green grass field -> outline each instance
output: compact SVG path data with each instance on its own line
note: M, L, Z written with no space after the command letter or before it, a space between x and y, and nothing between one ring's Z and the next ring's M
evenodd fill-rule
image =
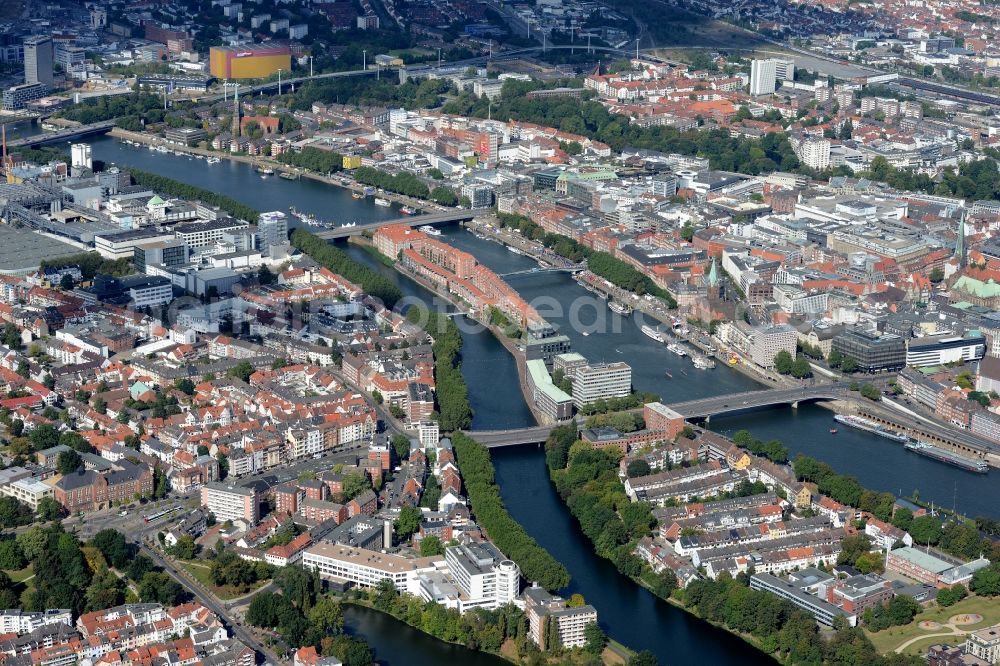
M246 591L230 586L216 586L212 580L210 574L210 568L206 565L193 562L184 562L179 564L217 597L222 600L230 600L239 597L263 586L270 581L259 581Z
M979 614L983 616L983 621L976 624L958 626L962 630L972 630L994 625L1000 623L1000 603L994 598L972 596L948 608L942 608L935 605L917 615L913 622L905 626L895 627L876 633L866 632L879 653L888 653L910 640L918 637L949 632L947 626L934 630L921 629L919 623L925 621L933 621L943 625L953 616L964 614ZM953 637L941 637L914 642L904 650L908 654L922 654L921 650L925 650L928 645L940 642L954 644L964 642L964 635L957 635Z

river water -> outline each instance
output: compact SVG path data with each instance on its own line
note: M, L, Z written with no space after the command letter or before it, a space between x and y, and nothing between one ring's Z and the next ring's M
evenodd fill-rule
M494 452L498 483L513 516L569 569L573 579L568 593L579 592L597 607L605 631L632 648L653 650L665 664L733 663L767 663L767 658L737 639L666 604L617 574L612 565L597 557L548 481L543 455L536 446ZM808 404L796 410L781 408L712 419L711 428L726 434L745 427L761 439L780 438L795 455L800 452L831 463L837 471L855 475L865 487L907 495L918 489L920 498L973 515L1000 517L1000 491L989 475L972 474L904 451L901 446L871 434L839 425L836 435L829 432L833 424L830 411ZM620 318L564 273L540 273L509 277L509 282L551 322L570 337L574 349L593 361L624 361L632 366L635 388L659 394L667 402L758 388L756 383L722 364L712 371L699 371L641 333L635 317ZM286 209L291 205L327 220L368 222L396 215L395 211L352 199L346 191L307 180L288 182L276 178L262 179L247 165L225 162L214 165L185 157L159 154L104 138L92 141L94 158L151 171L228 195L262 210ZM519 389L515 362L491 334L464 331L463 368L475 414L472 429L493 429L526 426L534 422ZM445 228L443 240L471 253L499 274L533 268L534 262L456 227ZM369 620L365 633L386 663L402 666L444 663L442 655L416 641L399 660L391 656L399 631ZM347 247L349 254L393 280L408 295L432 303L434 295L354 246ZM590 324L595 332L582 335Z

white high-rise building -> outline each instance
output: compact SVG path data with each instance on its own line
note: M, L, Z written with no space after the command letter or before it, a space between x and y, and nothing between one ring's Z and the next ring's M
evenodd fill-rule
M83 168L92 169L92 153L90 144L80 143L71 145L71 166Z
M828 140L808 140L803 143L801 151L801 159L802 163L811 168L822 171L830 167L831 144Z
M750 95L755 96L774 94L776 87L776 62L770 59L760 60L752 60L750 83Z

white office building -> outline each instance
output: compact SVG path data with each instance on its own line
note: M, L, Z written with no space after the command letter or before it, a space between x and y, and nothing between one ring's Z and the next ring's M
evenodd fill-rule
M375 587L384 579L392 581L397 591L420 596L420 575L444 571L446 567L445 559L439 556L418 558L411 558L338 544L320 543L304 551L301 562L304 569L317 571L322 579L339 584L351 584L364 587Z
M776 65L775 61L770 59L760 60L754 59L751 65L750 92L751 96L757 96L771 94L775 92L776 86Z
M622 362L586 365L577 369L572 385L572 394L574 405L579 408L586 404L602 399L628 396L631 392L631 366Z
M446 559L450 575L462 593L459 600L459 609L462 613L475 607L493 609L514 601L520 595L520 570L516 563L508 559L491 543L485 542L450 547L446 551Z

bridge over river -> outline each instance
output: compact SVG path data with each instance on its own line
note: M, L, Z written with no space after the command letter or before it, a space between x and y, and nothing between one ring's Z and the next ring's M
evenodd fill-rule
M372 231L384 226L402 224L412 227L443 224L472 220L476 214L474 210L460 210L412 216L406 216L362 225L342 226L315 233L318 237L329 240L335 240L361 234L366 231Z
M666 404L687 420L707 420L717 415L783 405L797 407L800 402L841 399L850 396L850 382L836 382L798 388L754 391L729 394ZM487 448L495 448L540 443L545 441L553 428L562 424L554 424L515 429L487 431L483 430L471 431L467 433ZM582 426L584 418L577 417L576 424Z

